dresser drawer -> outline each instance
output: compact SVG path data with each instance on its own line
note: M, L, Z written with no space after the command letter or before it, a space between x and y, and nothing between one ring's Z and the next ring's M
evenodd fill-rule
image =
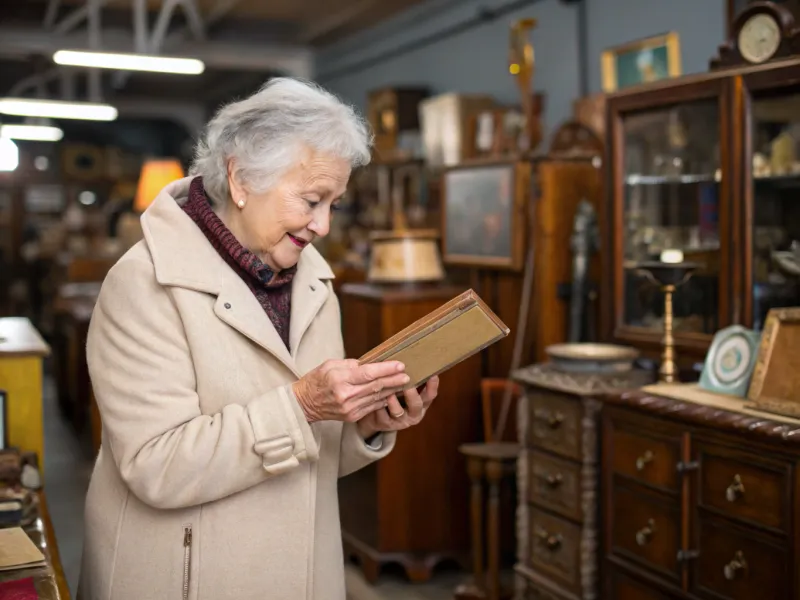
M605 598L616 600L672 600L672 597L658 591L650 584L642 583L622 574L615 570L610 574L609 581L609 590Z
M671 492L678 492L680 488L680 476L677 468L681 455L680 438L663 436L640 429L635 430L626 424L614 422L612 433L612 462L614 472L660 489Z
M578 593L580 581L580 546L581 528L561 518L550 515L532 507L530 512L531 534L531 566L536 570L555 580L568 590Z
M660 496L643 488L637 489L631 486L616 482L613 486L611 497L612 522L611 527L611 538L608 542L611 552L626 561L640 564L670 580L677 581L680 576L681 568L677 558L681 545L681 525L679 500Z
M742 530L712 518L701 518L698 527L699 552L694 573L694 585L696 594L705 598L740 600L780 600L792 598L791 566L788 552L782 547L769 543Z
M789 500L791 496L790 473L789 466L776 463L769 464L750 460L729 450L711 445L701 444L697 447L700 466L699 504L745 522L788 532L789 522Z
M534 450L530 457L529 501L566 517L578 521L582 520L581 497L581 468L580 464L557 458L544 453Z
M537 391L530 394L530 418L531 444L545 449L557 454L577 460L581 460L581 423L582 407L580 401L568 396L545 392Z

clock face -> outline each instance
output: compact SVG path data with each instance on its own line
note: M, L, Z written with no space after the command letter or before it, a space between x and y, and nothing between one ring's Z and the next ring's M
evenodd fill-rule
M758 13L747 20L741 28L738 38L738 48L743 58L752 63L762 63L770 59L776 53L781 41L781 32L778 23L769 13Z

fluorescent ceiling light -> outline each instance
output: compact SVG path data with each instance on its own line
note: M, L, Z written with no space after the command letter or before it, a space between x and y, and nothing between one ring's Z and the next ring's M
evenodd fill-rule
M7 138L0 138L0 171L13 171L17 168L19 161L19 157L18 148L14 142Z
M5 124L0 126L0 137L11 139L43 141L51 141L55 142L61 140L63 136L63 131L58 127L42 125L22 124Z
M54 100L46 100L22 98L0 98L0 113L21 116L55 118L106 121L111 121L117 118L118 112L116 108L107 104L84 102L70 102Z
M202 73L206 66L199 59L170 57L129 53L111 53L84 51L59 50L52 55L54 62L61 65L95 68L103 68L127 71L141 71L196 75Z

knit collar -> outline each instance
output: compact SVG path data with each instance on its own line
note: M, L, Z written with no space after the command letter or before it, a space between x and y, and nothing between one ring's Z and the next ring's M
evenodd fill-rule
M203 185L202 177L198 176L191 181L188 197L182 208L186 213L198 226L217 251L232 267L237 268L249 276L253 281L266 288L279 287L291 282L297 270L297 265L276 273L252 252L245 248L241 244L213 210Z

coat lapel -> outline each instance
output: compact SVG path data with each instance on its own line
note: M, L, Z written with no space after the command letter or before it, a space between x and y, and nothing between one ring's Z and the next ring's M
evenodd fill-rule
M309 257L303 256L298 266L298 270L293 280L292 285L290 326L290 345L293 357L297 357L299 348L305 333L327 299L329 293L327 284L320 279L318 270L313 268L313 261L304 259ZM317 251L312 247L304 249L303 254Z
M214 305L214 311L218 318L241 333L252 341L265 349L281 362L297 377L301 376L293 359L280 336L262 307L250 289L240 279L221 290ZM240 283L244 289L239 288L235 283Z
M303 250L292 285L290 328L290 353L255 296L237 274L225 263L200 230L179 206L187 199L191 177L172 183L165 188L141 217L144 236L154 262L156 277L160 284L181 287L215 295L214 312L218 318L272 354L296 376L301 377L295 361L302 338L328 298L328 286L324 280L333 278L333 272L315 248L310 246Z

